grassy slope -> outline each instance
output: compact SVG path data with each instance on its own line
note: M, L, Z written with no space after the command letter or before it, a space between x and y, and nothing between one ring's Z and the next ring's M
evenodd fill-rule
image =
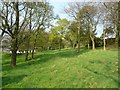
M115 50L104 51L102 50L96 50L94 51L85 49L81 49L81 51L78 55L75 50L70 49L66 50L68 49L59 51L56 50L52 51L48 51L36 54L36 58L33 60L25 62L23 56L18 56L18 60L16 68L13 69L9 67L9 60L10 62L9 56L3 56L3 87L24 88L94 88L104 88L108 87L109 88L113 88L118 87L118 74L117 70L118 66L118 52Z

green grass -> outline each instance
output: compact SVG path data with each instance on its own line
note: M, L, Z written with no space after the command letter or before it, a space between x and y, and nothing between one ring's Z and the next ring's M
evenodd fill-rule
M76 53L76 51L72 49L64 49L60 51L56 50L52 51L47 51L38 53L37 52L35 56L36 56L34 60L29 61L25 62L24 59L25 59L24 55L22 55L18 56L17 65L15 68L11 68L9 64L10 63L10 59L8 54L3 54L3 66L2 64L3 70L2 74L3 84L3 88L117 88L118 86L118 51L116 50L110 50L106 51L100 50L102 49L91 51L93 50L88 50L84 48L83 47L80 51L80 53Z

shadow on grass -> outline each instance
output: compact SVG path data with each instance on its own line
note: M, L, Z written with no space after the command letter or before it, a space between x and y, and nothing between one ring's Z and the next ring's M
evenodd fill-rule
M7 85L13 83L17 83L21 81L25 76L28 76L26 75L20 75L16 76L11 76L7 77L9 76L5 77L2 77L2 85L4 88L6 84Z
M10 63L9 60L11 57L12 56L8 53L2 53L2 64L5 64L3 65L8 64Z
M88 52L89 50L85 48L81 48L79 53L75 51L77 50L73 49L69 49L53 52L55 51L48 52L50 51L46 52L48 51L42 52L42 54L38 54L34 56L36 57L32 60L27 61L23 63L17 65L16 68L16 69L20 68L21 69L25 67L27 67L31 65L41 64L46 62L50 60L57 60L55 59L51 59L54 58L58 57L61 58L68 58L75 57L81 54ZM11 69L9 68L7 69L6 66L3 66L3 71L6 71L7 70L7 71Z
M2 64L4 65L8 65L9 64L10 66L11 54L9 53L3 53L2 56ZM25 56L24 52L23 54L17 54L17 58L24 57ZM19 63L20 62L26 61L24 60L21 61L20 59L16 61Z
M84 67L85 69L93 73L104 77L108 79L112 79L117 85L120 85L120 81L119 80L114 78L115 77L105 75L97 71L92 70L87 67Z
M84 53L88 52L89 50L85 48L81 48L80 51L80 52L75 51L77 50L67 50L58 52L58 56L61 57L67 57L68 58L77 56Z

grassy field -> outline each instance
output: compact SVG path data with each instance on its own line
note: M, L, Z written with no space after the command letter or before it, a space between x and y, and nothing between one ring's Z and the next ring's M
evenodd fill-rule
M3 70L2 74L3 84L2 82L3 88L117 88L118 86L118 51L116 50L110 50L104 51L100 49L92 51L93 50L88 50L84 48L83 47L80 51L80 53L76 53L76 51L72 49L66 49L59 51L58 50L41 52L40 53L36 53L35 58L35 59L25 62L24 59L25 59L24 55L20 55L18 56L17 65L15 68L11 68L9 64L10 62L10 56L7 54L3 54L3 64L2 66Z

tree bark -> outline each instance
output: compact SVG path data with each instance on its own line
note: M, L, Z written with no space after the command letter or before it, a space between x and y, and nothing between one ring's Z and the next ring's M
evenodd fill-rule
M16 59L17 55L16 50L12 50L11 63L12 68L13 67L16 66Z
M116 34L115 41L115 46L118 46L118 42L119 34L118 30L116 30ZM117 29L118 29L118 28L117 27Z
M29 60L28 59L28 50L24 51L26 52L25 61Z
M62 39L60 39L59 44L59 50L61 50L61 47Z
M15 8L16 16L15 14L16 17L15 26L16 24L14 34L12 40L12 53L11 62L11 66L14 66L12 67L16 66L16 60L18 47L17 44L18 46L18 39L17 39L19 27L19 9L18 5L19 7L18 2L15 3Z
M90 37L92 41L92 49L95 50L95 44L94 37L91 36L91 33L90 36Z
M118 22L116 26L115 24L115 31L116 29L115 33L116 31L115 42L115 46L118 46L118 36L119 38L118 33L118 28L119 30L118 26L119 28L118 24Z
M75 43L73 43L73 49L75 49Z
M95 43L93 39L92 42L92 49L95 50Z
M104 35L103 38L103 42L104 44L103 49L106 50L106 44L105 35L105 31L103 31Z
M35 39L33 46L32 52L32 56L31 56L33 60L34 56L34 53L37 40L37 36L38 34L37 32Z
M88 44L88 50L90 47L89 42Z
M32 60L34 57L34 48L32 51Z
M16 66L16 62L17 52L17 37L16 39L12 39L12 50L11 61L11 65L12 67Z
M80 40L78 40L78 48L77 52L81 51L80 50Z
M78 21L78 47L77 52L81 51L80 50L80 21Z
M104 50L106 50L106 41L104 37Z
M29 44L30 40L30 37L29 34L27 38L26 41L27 39L26 44L25 57L25 61L29 60L28 59L29 52L28 54L30 43Z

